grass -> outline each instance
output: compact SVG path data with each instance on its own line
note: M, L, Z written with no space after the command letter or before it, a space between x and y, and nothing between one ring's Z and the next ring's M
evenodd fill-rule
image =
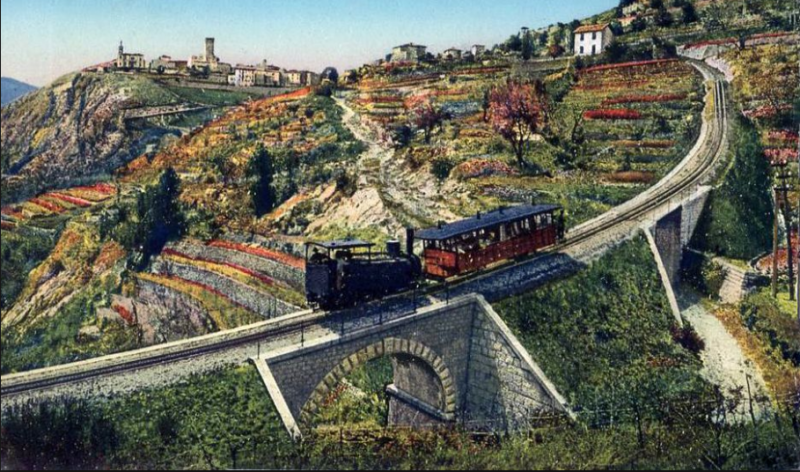
M800 446L790 429L770 421L759 424L758 441L754 441L751 425L723 427L677 414L671 425L648 423L640 430L624 425L598 429L581 424L559 426L533 431L525 435L472 435L458 431L436 432L346 428L307 435L303 443L290 442L276 411L253 366L245 366L194 377L173 386L155 388L91 403L66 400L37 407L29 405L9 411L3 416L0 445L4 466L31 469L107 469L111 468L160 469L213 469L236 468L272 469L409 470L432 469L440 470L645 469L780 469L795 465ZM781 416L779 420L787 424L791 417Z
M682 397L703 394L709 387L699 376L701 364L698 358L673 340L672 333L674 322L650 249L641 236L608 254L587 270L569 279L552 284L530 293L501 302L494 307L576 411L586 410L589 421L600 422L609 420L591 413L599 405L624 411L636 408L648 409L653 418L663 418L659 412L663 405Z
M734 305L716 308L713 313L724 325L727 331L734 336L744 352L759 368L774 398L786 398L797 393L797 382L800 382L800 369L785 359L780 351L767 337L767 333L750 330L743 322L741 314Z
M42 318L35 321L21 332L14 328L4 327L1 361L3 374L20 372L78 361L137 348L137 333L135 328L128 328L112 323L100 326L102 336L98 339L81 339L79 332L83 326L91 326L96 322L95 307L105 305L110 294L116 292L118 281L111 275L93 281L87 288L75 292L73 297L65 300L65 304L58 310L58 315L52 318Z

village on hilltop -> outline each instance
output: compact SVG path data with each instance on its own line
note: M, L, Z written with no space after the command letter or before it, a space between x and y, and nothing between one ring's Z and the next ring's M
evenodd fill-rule
M271 64L266 60L256 65L240 64L234 65L222 61L215 53L215 38L205 38L205 46L203 54L191 56L188 60L176 59L168 55L163 55L148 62L143 54L126 52L123 43L120 42L117 59L86 68L86 72L118 72L149 73L158 75L190 78L194 81L198 81L225 86L248 88L277 87L305 87L320 84L320 74L305 70L287 70Z

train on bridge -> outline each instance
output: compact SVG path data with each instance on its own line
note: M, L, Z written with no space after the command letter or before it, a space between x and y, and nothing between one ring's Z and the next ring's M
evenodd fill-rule
M310 304L325 309L335 309L409 290L421 279L442 282L477 272L500 262L523 258L553 246L565 238L565 225L563 208L555 205L521 205L493 211L449 224L440 224L417 233L412 229L407 230L405 252L398 241L388 241L385 251L375 251L375 245L364 241L348 240L321 242L306 243L306 296ZM414 250L417 240L422 244L421 257L416 255Z

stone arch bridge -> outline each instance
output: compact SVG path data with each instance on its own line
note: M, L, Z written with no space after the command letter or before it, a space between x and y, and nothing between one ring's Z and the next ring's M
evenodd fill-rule
M558 412L570 415L565 401L493 309L481 296L472 295L423 309L415 314L339 337L322 338L252 358L287 429L296 438L314 424L315 412L328 401L340 382L356 369L371 361L385 356L391 358L393 367L393 383L386 388L390 399L388 421L391 426L421 427L467 424L474 429L517 430L531 426L537 414Z

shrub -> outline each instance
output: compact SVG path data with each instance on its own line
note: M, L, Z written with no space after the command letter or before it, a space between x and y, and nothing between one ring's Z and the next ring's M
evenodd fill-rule
M452 170L455 166L453 162L449 159L445 157L439 157L432 161L431 166L431 174L436 177L438 181L442 182L448 178Z
M674 341L679 344L685 349L698 356L706 347L705 342L699 335L693 326L687 324L683 327L673 326L671 332Z
M705 260L701 267L701 273L700 273L705 293L710 296L714 297L718 296L727 275L727 271L719 264L709 260Z
M589 120L638 120L642 118L641 113L636 110L628 109L602 109L600 110L592 110L586 111L583 115L584 119Z

